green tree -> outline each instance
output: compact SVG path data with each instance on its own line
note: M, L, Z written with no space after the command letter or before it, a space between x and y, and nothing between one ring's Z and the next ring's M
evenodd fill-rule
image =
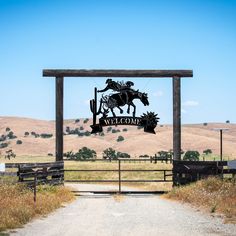
M183 159L183 160L194 161L199 161L200 153L197 151L187 151L184 156Z
M207 149L203 151L203 154L207 155L212 154L212 150L211 149Z
M117 152L117 155L116 153L117 158L130 158L130 155L127 153Z
M106 159L112 160L117 159L116 151L115 150L111 148L108 148L104 150L103 153L103 158Z
M86 147L84 147L80 149L79 150L76 154L75 152L75 156L76 160L84 160L96 158L96 152L93 150Z

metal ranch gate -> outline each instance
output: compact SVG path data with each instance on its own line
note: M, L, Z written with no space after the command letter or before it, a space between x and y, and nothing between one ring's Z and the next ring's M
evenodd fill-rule
M125 159L111 160L113 161L107 160L98 159L96 160L87 160L81 162L106 162L111 164L116 163L118 168L108 169L84 169L79 168L73 169L64 169L65 177L65 182L70 183L113 183L117 184L117 190L107 191L96 191L92 190L80 191L73 191L78 193L85 192L95 193L100 194L114 194L118 193L127 194L142 194L151 193L155 194L159 193L163 193L166 191L159 191L147 190L143 191L135 190L130 191L122 190L122 183L155 183L166 182L173 183L172 176L172 169L159 169L155 168L156 164L152 164L153 168L151 169L132 169L122 168L122 163L129 163L146 162L151 160L143 159ZM85 178L67 179L67 173L72 173L74 172L78 173L101 172L110 172L117 173L117 178L103 179L89 179ZM129 172L146 172L158 174L158 178L154 179L132 179L122 178L122 173L126 173Z

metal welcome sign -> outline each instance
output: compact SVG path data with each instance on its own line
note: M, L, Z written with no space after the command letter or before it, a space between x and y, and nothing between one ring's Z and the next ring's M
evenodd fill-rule
M91 126L92 130L91 133L97 133L103 131L103 126L122 125L132 125L139 126L143 127L145 132L156 134L154 130L157 125L159 119L154 112L149 112L145 113L140 117L136 117L136 105L134 104L134 100L138 100L145 106L149 105L148 97L147 93L139 92L141 91L133 89L134 83L131 81L124 82L122 81L114 81L111 79L106 79L106 86L104 89L98 90L95 87L94 95L94 99L90 100L90 108L93 115L93 123ZM127 106L127 113L130 114L131 112L131 106L132 108L132 116L117 116L114 110L115 108L119 110L120 114L123 114L123 106ZM98 93L102 93L98 103L97 95L98 97ZM99 123L96 123L98 115L102 115L99 119ZM113 92L108 95L104 94L108 91ZM108 116L110 112L113 116Z
M85 77L107 78L111 77L120 78L138 78L142 79L149 78L154 79L167 78L172 80L173 108L173 144L174 160L181 160L181 82L182 78L193 77L193 70L154 70L116 69L64 69L45 69L43 72L43 76L48 77L54 77L55 79L56 102L55 107L56 117L56 137L55 141L56 157L56 161L63 161L63 126L64 86L64 79L70 77L76 77L80 78ZM121 124L142 125L145 131L153 132L158 120L157 115L151 112L144 114L140 117L135 117L134 107L127 99L131 91L133 96L137 96L143 94L143 98L138 100L142 101L147 100L147 93L145 98L145 94L141 93L132 89L133 83L129 82L124 83L118 82L112 83L112 80L107 80L108 90L111 83L116 86L111 88L114 94L112 94L105 99L105 96L99 100L101 107L102 108L97 110L97 91L95 87L95 97L91 103L91 109L93 113L93 132L101 132L103 124L119 125ZM115 101L114 98L121 97L128 107L133 106L133 116L129 117L116 117L113 113L113 117L108 118L108 114L105 110L111 110L110 102ZM101 115L98 125L96 122L96 116ZM121 109L122 105L118 105ZM111 100L108 102L108 97Z

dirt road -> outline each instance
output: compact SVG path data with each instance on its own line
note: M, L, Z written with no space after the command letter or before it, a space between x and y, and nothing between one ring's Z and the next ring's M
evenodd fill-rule
M17 230L10 235L19 236L55 236L59 235L64 236L125 236L129 235L140 236L154 236L161 235L170 236L220 235L236 235L236 226L223 224L221 219L217 217L213 217L202 213L187 206L176 202L163 199L159 196L153 195L141 195L137 196L131 195L116 197L109 195L85 195L79 197L72 203L63 208L59 209L45 218L37 219L26 225L24 228ZM111 186L87 185L75 185L74 187L81 189L88 187L99 190L108 190L112 188Z

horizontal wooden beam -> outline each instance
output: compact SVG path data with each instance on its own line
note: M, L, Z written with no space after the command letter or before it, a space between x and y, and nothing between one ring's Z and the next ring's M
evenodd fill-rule
M48 77L136 77L134 78L143 77L152 78L179 77L193 77L193 71L191 70L109 70L111 69L103 70L96 70L98 69L93 70L77 69L79 70L68 69L64 70L58 69L46 69L44 70L43 71L43 76Z

